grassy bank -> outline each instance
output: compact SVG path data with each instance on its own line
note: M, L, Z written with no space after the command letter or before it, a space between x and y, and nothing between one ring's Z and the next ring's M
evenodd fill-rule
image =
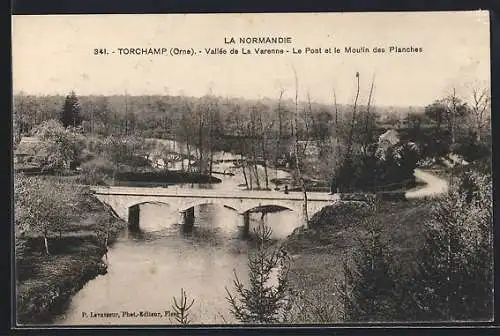
M106 265L101 261L106 252L105 241L102 234L104 228L108 226L108 245L114 242L118 234L127 224L120 219L113 217L109 210L96 199L89 195L86 202L89 207L84 215L67 224L60 235L56 234L49 239L50 255L45 254L43 241L42 237L30 236L16 239L16 301L17 323L22 324L29 324L50 323L54 317L63 312L69 303L69 299L89 281L97 276L106 272Z
M290 283L293 288L304 294L312 310L299 312L298 321L302 323L340 321L341 317L337 304L338 293L335 282L343 277L342 262L350 257L351 253L359 244L358 238L368 233L365 220L370 212L367 206L362 202L344 202L325 208L314 216L308 229L300 228L288 237L285 246L293 258L290 274ZM429 213L429 204L421 201L394 202L388 201L380 201L375 217L384 227L383 238L389 242L400 263L410 263L412 259L412 254L421 243L424 222Z

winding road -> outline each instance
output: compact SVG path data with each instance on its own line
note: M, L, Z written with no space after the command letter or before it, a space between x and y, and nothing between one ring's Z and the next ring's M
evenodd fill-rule
M414 174L417 179L427 184L422 187L410 190L405 193L405 197L408 199L412 199L428 197L435 197L447 192L449 187L449 185L447 181L439 177L428 172L424 171L420 169L415 169Z

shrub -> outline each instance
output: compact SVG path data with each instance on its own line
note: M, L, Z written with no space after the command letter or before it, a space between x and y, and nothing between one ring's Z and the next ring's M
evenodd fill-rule
M101 158L96 158L82 164L81 169L80 183L94 185L106 185L105 180L114 174L115 168L112 163L108 160Z
M491 156L491 148L489 144L482 142L478 141L476 135L472 132L468 132L463 138L458 139L457 143L452 146L452 151L457 154L461 156L468 162L473 162L482 158L486 157Z
M337 226L341 228L349 227L358 222L360 218L363 218L369 215L371 211L371 206L369 202L361 201L342 201L334 205L325 207L311 218L310 224L311 228L326 224L333 226Z

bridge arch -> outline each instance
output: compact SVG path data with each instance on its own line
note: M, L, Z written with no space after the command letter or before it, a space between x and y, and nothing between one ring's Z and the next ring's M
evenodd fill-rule
M151 201L145 200L147 201L142 201L129 204L128 208L132 207L133 206L139 206L147 204L160 205L166 205L170 207L172 206L172 204L168 202L159 201L153 200L149 200Z
M293 211L299 213L302 211L300 207L298 207L294 204L290 204L286 202L282 201L265 200L265 201L260 202L257 204L247 204L247 205L243 210L242 208L242 213L246 213L251 212L256 209L270 207L275 207L280 208L284 210L288 210Z
M293 207L277 204L271 204L266 203L259 205L243 210L242 212L245 213L261 212L263 211L270 212L291 211L297 211L297 209Z
M172 204L167 202L155 200L139 200L141 201L129 202L125 205L126 216L129 228L136 231L140 229L140 206L145 204L162 205L166 205L170 211L177 211L176 207Z
M189 201L182 204L178 207L178 211L180 212L184 212L188 210L197 206L210 204L211 205L217 205L225 207L235 211L240 212L240 211L239 207L235 204L234 200L225 200L203 199L197 199L195 200Z

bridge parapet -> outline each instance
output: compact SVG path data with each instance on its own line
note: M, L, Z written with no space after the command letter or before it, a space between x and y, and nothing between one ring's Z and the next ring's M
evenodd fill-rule
M239 214L243 214L257 207L271 205L278 206L290 209L300 214L302 213L303 199L303 195L299 192L286 194L278 192L260 191L223 191L215 189L160 188L113 187L91 187L96 197L113 208L120 217L128 221L129 212L129 208L135 205L145 203L159 203L168 205L172 212L184 212L198 205L205 204L218 204L233 209ZM323 208L336 202L340 199L339 195L331 195L324 193L312 192L308 194L308 212L310 216Z

